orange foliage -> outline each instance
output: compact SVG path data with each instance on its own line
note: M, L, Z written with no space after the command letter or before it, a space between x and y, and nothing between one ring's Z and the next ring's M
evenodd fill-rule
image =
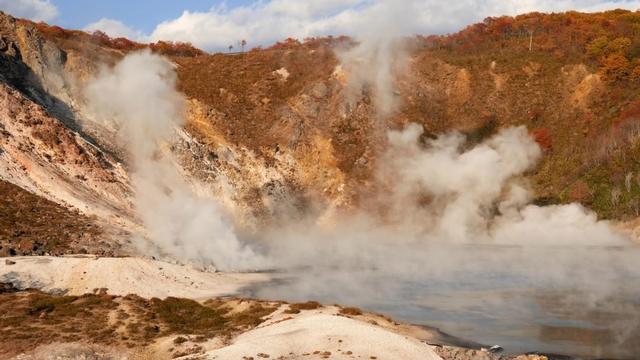
M531 134L534 139L543 150L551 150L553 146L553 143L551 135L548 129L546 128L540 128L532 131Z
M631 72L630 63L628 59L623 55L619 53L615 53L601 59L601 70L606 80L622 80L626 79Z
M165 55L170 56L176 56L193 57L203 55L205 54L205 52L193 46L192 44L185 42L158 41L149 45L152 51Z
M599 13L581 13L573 11L562 13L529 13L513 17L507 16L486 18L482 23L474 24L455 34L444 36L418 37L425 47L451 50L466 54L492 51L528 52L530 41L532 45L531 51L544 51L563 58L569 58L573 61L599 65L601 72L608 81L640 81L640 66L631 66L630 63L640 55L640 11L613 10Z

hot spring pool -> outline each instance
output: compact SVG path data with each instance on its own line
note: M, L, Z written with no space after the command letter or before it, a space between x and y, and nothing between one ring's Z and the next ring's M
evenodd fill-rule
M509 353L538 352L598 358L636 359L640 354L640 247L539 247L460 245L435 248L417 253L412 257L388 255L390 265L372 266L336 266L332 264L325 267L298 268L276 273L274 281L246 290L255 297L295 301L317 300L321 302L355 306L389 315L400 321L436 327L453 336L488 345L499 344Z

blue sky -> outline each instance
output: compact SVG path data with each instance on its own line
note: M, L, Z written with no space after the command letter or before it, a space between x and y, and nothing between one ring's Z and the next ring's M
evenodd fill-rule
M59 9L59 16L53 21L62 27L80 29L103 18L108 18L118 20L132 27L147 33L151 33L159 22L179 17L184 10L204 12L218 5L225 4L229 7L234 7L249 4L251 0L212 1L202 0L171 0L167 1L149 0L107 0L99 1L77 0L53 0L52 3Z
M113 37L123 36L142 42L151 42L161 40L186 41L206 50L212 51L226 49L228 45L237 45L242 39L247 40L249 47L268 45L288 37L303 38L313 36L339 35L366 36L372 32L384 33L388 32L396 36L418 34L441 34L457 31L488 16L513 15L532 11L551 12L574 10L589 12L618 8L634 10L640 9L640 0L388 0L184 0L180 1L166 0L0 0L0 9L16 16L52 23L64 27L90 31L101 30Z

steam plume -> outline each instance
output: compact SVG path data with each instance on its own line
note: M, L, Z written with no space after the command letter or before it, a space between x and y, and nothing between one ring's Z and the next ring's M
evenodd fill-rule
M347 101L352 104L359 100L364 92L371 91L376 109L376 116L383 118L391 114L399 105L394 93L394 82L396 75L406 67L407 53L401 38L409 34L412 29L407 19L411 19L414 13L415 2L409 1L400 2L384 0L373 3L363 14L364 20L356 25L355 38L358 43L353 47L337 53L343 67L348 74L347 93Z
M171 138L176 127L184 123L183 113L185 101L182 95L175 90L176 77L171 64L163 58L144 50L127 56L112 69L104 69L86 88L85 93L89 109L96 120L108 124L117 131L117 139L130 154L133 168L132 181L136 192L135 205L154 243L164 252L183 260L205 266L212 265L225 270L254 268L261 260L253 251L238 240L233 230L232 223L226 219L222 210L215 202L195 196L163 147Z

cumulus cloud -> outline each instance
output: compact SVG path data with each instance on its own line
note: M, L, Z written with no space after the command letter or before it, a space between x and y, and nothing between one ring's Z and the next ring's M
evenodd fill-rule
M36 21L49 21L53 19L58 15L58 8L48 0L0 0L0 10L17 17L30 19Z
M110 36L115 38L120 37L124 37L132 40L141 41L145 41L147 37L140 31L132 28L121 22L122 21L106 18L102 18L97 21L86 26L83 30L88 32L92 32L98 30L103 32Z
M256 2L251 5L230 8L223 6L215 7L205 12L194 12L186 11L178 18L166 21L158 25L151 35L151 39L156 40L188 41L199 47L209 50L223 49L245 38L251 46L266 45L290 37L302 38L311 36L330 35L354 35L367 23L368 15L377 7L384 5L394 9L411 9L413 14L402 23L403 36L417 33L426 34L440 34L456 31L471 23L477 22L488 16L511 15L534 11L541 11L545 12L575 10L582 11L598 11L617 8L621 8L634 10L640 8L640 1L636 0L609 1L587 0L529 0L525 1L513 0L490 0L486 1L468 0L453 2L445 2L438 0L403 0L399 1L377 0L319 1L273 0L265 2Z

